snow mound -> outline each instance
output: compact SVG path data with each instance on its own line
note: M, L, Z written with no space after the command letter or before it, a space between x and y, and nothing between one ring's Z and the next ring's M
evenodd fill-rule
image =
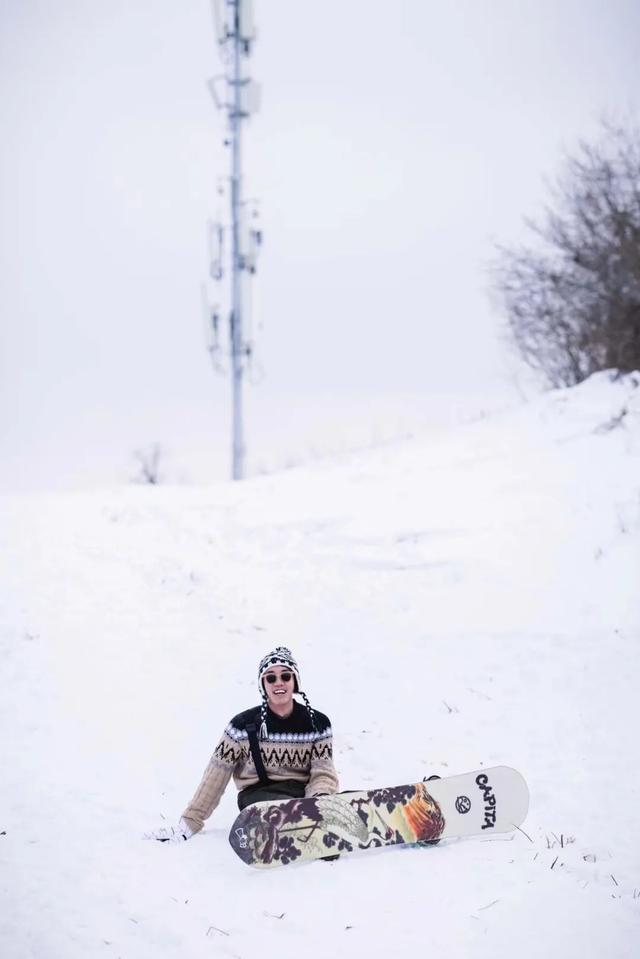
M332 950L384 957L420 945L450 957L636 956L640 898L640 830L636 813L640 613L640 376L602 373L571 390L554 391L527 405L448 432L426 435L284 474L206 488L133 487L88 493L4 497L2 504L0 655L3 674L0 851L3 873L0 952L11 959L108 956L147 957L251 956L277 950L279 956L323 957ZM389 785L501 763L516 766L529 782L533 803L523 831L496 841L449 842L427 850L397 850L263 873L252 872L232 856L225 837L236 811L231 789L201 835L178 847L140 842L142 831L180 815L230 715L255 703L258 658L279 642L294 649L310 701L332 717L342 787Z

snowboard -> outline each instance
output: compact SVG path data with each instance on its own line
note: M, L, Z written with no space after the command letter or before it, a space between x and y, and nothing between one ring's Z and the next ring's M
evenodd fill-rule
M516 770L502 765L464 774L401 786L296 799L260 802L247 807L239 814L230 831L229 840L233 849L244 862L254 867L270 867L340 855L355 851L401 844L435 841L453 837L484 836L511 831L523 822L528 811L529 795L525 780Z

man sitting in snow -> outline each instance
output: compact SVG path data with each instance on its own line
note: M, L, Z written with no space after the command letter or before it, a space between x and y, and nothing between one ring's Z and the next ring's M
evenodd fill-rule
M204 821L214 812L232 775L239 790L238 805L240 809L258 801L309 797L338 792L338 779L332 756L332 732L330 722L326 715L312 708L301 686L298 666L291 652L286 647L278 647L263 658L259 664L258 679L262 703L237 715L232 719L215 749L194 796L183 813L177 827L164 827L146 836L161 841L180 841L188 839L203 828ZM296 692L303 698L304 706L293 698Z

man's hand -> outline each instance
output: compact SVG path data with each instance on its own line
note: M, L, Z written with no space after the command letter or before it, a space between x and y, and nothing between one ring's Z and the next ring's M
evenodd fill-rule
M162 842L180 843L189 839L195 834L184 819L181 818L177 826L164 826L152 831L143 834L142 838L146 840L154 840Z

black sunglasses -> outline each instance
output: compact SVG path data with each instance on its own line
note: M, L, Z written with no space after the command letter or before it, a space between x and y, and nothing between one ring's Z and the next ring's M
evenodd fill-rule
M281 673L279 679L284 682L289 682L293 677L293 673L286 671ZM278 681L278 677L274 674L270 673L265 676L266 682L273 685Z

